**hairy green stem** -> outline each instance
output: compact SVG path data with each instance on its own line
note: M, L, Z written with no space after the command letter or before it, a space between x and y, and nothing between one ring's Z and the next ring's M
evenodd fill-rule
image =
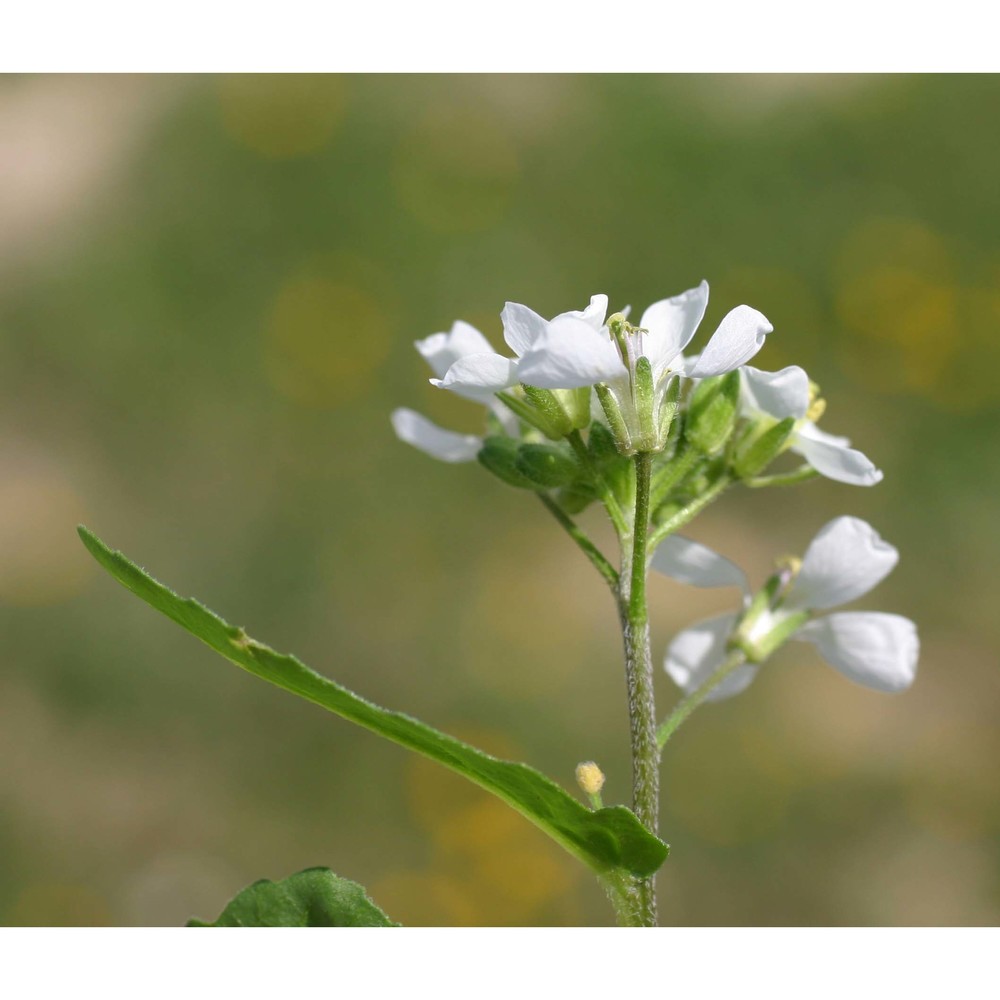
M624 644L633 772L633 809L640 821L653 833L657 832L659 804L659 749L656 737L656 719L646 589L650 486L652 456L648 452L635 455L636 497L632 532L622 538L623 558L619 587L619 608ZM643 926L656 926L655 881L650 878L635 881L624 896L630 908L630 921ZM619 920L625 916L619 909Z
M722 475L703 493L656 528L652 533L649 539L649 549L653 551L662 540L675 532L688 523L712 502L719 497L732 482L728 475Z
M702 685L678 703L673 711L657 730L657 738L659 753L678 728L718 685L735 670L746 663L745 653L734 649Z
M546 493L539 491L537 495L542 503L553 515L558 522L576 543L599 572L616 594L619 581L619 574L591 540L566 513L554 499Z

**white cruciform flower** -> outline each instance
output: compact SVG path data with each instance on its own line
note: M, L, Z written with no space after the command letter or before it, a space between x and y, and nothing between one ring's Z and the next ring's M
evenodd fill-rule
M772 326L761 313L745 305L739 306L726 315L695 363L686 365L682 353L693 337L705 313L709 291L707 282L703 281L697 287L649 306L642 315L639 326L625 335L624 351L604 327L586 326L572 316L565 315L552 321L521 358L520 379L527 384L552 389L582 387L602 382L611 386L628 377L639 357L647 357L652 368L654 385L662 391L672 374L704 378L729 372L742 365L758 352Z
M736 565L703 545L675 535L663 541L652 557L652 568L682 582L704 587L738 585L744 592L744 611L707 619L679 633L668 647L664 665L668 674L687 694L696 690L710 678L734 646L748 652L749 662L730 673L708 696L712 701L738 694L750 684L761 662L778 646L768 640L778 635L778 645L788 637L813 643L828 662L851 680L880 691L895 692L907 688L915 678L919 647L915 624L900 615L875 612L841 612L814 617L814 613L854 600L875 587L896 565L899 553L862 519L837 517L822 528L810 544L796 573L789 569L773 578L751 603L747 577ZM756 647L764 652L758 659L753 654Z
M637 328L628 324L622 316L612 317L606 326L594 328L571 316L556 317L522 355L518 376L523 383L543 389L568 390L597 385L613 425L620 423L620 450L659 450L664 446L665 428L661 422L665 397L674 375L699 379L727 373L741 366L758 352L772 326L762 314L744 304L727 314L697 359L686 361L683 354L706 312L709 290L705 280L697 287L647 307ZM641 377L637 374L643 358L648 365ZM644 379L649 389L639 390Z
M808 417L811 399L810 383L806 372L798 366L790 366L776 372L768 372L744 365L741 369L741 409L744 415L753 419L763 418L778 421L793 416L797 421L791 439L790 449L803 456L808 464L825 477L848 484L867 486L875 485L882 480L883 474L861 451L851 448L849 438L826 434Z
M474 460L482 446L482 437L458 433L440 427L427 418L410 409L400 408L393 411L391 419L394 430L400 439L431 456L447 462L464 462ZM436 333L415 343L416 348L438 378L442 378L455 363L464 357L483 354L491 350L489 343L479 330L460 320L455 322L448 333ZM465 397L487 405L509 431L516 432L516 420L507 408L489 396L485 398L473 392L461 392Z

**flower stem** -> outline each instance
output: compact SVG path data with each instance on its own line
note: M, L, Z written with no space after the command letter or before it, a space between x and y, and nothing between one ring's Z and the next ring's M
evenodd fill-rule
M539 491L537 495L543 504L553 515L567 533L576 543L600 573L612 589L617 592L619 574L591 540L566 513L554 499L546 493Z
M632 532L623 538L623 560L619 586L619 608L624 644L633 772L633 809L640 821L653 833L657 832L659 804L658 793L659 748L656 737L655 706L646 591L650 485L652 457L648 452L635 455L636 497ZM644 926L656 926L655 884L653 878L636 881L629 894L632 921Z
M688 523L713 501L732 483L728 475L722 475L703 493L667 520L656 527L649 539L649 549L654 550L661 541Z
M733 650L700 687L680 701L667 719L662 723L657 731L659 753L673 734L690 715L705 699L719 683L747 661L745 655L741 650Z
M677 455L660 469L652 481L650 506L653 511L664 501L669 493L698 463L703 457L697 449L690 447Z
M782 486L793 485L816 477L820 474L809 465L804 465L790 472L760 477L751 477L741 480L745 485L752 488L760 488L772 486Z

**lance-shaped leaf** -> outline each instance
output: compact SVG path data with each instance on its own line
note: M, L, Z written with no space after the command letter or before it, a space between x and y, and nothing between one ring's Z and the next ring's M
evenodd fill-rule
M338 876L328 869L319 867L305 870L280 881L261 880L238 892L215 921L205 922L194 919L187 923L190 927L397 927L369 898L360 884Z
M556 784L527 765L500 760L404 714L378 707L302 664L295 656L281 654L254 640L194 600L180 598L118 552L113 551L82 525L78 534L95 559L126 588L238 666L259 677L378 734L441 763L501 798L600 875L628 873L638 877L648 877L662 865L669 847L647 830L630 810L621 805L591 811Z

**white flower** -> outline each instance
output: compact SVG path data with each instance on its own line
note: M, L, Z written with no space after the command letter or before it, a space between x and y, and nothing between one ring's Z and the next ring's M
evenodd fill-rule
M479 339L474 344L471 339L461 338L462 351L450 360L431 382L441 388L448 389L468 398L484 402L491 400L495 393L511 388L523 379L520 373L524 355L528 354L550 324L542 317L526 306L508 301L501 314L505 342L517 357L509 358L495 353L482 335L474 331ZM559 314L552 322L568 321L596 334L604 324L608 303L607 295L599 294L592 297L586 309ZM417 344L427 345L436 338L432 338Z
M686 367L682 352L693 337L703 317L708 301L708 284L704 280L698 287L651 305L643 313L638 328L625 335L624 353L605 328L587 325L567 314L552 321L521 358L520 377L523 382L542 388L576 388L603 382L610 386L628 378L638 357L646 357L650 362L655 386L662 387L673 373L701 379L732 371L756 355L772 327L762 314L747 306L736 307L723 320L696 362Z
M735 564L700 544L678 536L667 537L653 555L651 567L682 582L704 587L735 585L744 591L744 611L710 618L678 634L668 648L664 665L668 674L688 694L699 688L723 662L733 645L747 652L750 662L733 671L708 695L712 700L733 696L748 687L762 661L788 637L813 643L829 663L850 679L879 691L894 692L907 688L915 677L919 646L915 625L900 615L872 612L841 612L812 618L815 611L824 611L862 596L883 580L898 562L898 551L880 537L868 523L854 517L838 517L823 527L811 542L797 573L787 572L772 578L751 603L747 577Z
M657 451L663 447L671 410L662 408L673 375L704 379L736 369L758 353L772 327L762 314L747 306L736 307L725 317L698 358L686 362L683 353L701 322L708 302L708 283L703 281L698 287L647 307L637 328L627 323L622 316L612 317L606 326L596 328L570 316L557 317L538 335L520 360L519 376L522 383L544 389L567 390L596 385L621 451ZM650 367L637 377L643 357Z
M806 372L798 366L791 366L776 372L768 372L744 365L741 369L741 409L744 415L753 418L765 417L778 421L793 416L797 422L791 440L791 449L804 457L809 465L826 477L843 483L866 486L874 485L882 480L883 474L862 452L851 448L849 439L824 433L807 416L810 406L810 384Z
M474 460L482 446L482 437L457 433L440 427L422 415L410 409L402 408L394 410L390 418L398 438L431 456L447 462L462 462ZM459 320L455 322L448 333L436 333L414 344L437 377L444 376L454 363L467 356L481 354L490 350L490 344L481 333L469 324ZM477 402L487 403L503 424L509 428L517 422L508 410L489 396L486 400L476 393L464 392L460 394Z

